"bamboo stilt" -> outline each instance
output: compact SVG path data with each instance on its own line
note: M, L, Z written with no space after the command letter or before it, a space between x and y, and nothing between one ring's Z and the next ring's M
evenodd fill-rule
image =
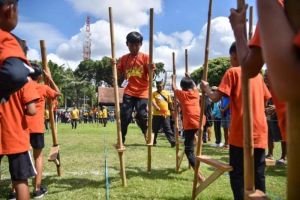
M299 157L300 151L300 147L297 142L300 141L300 133L299 135L300 125L299 121L300 117L300 106L299 102L288 102L287 105L287 146L287 158L288 162L287 169L287 199L298 199L299 197L300 178L297 174L299 173L300 166ZM299 31L300 27L300 15L299 11L300 7L300 3L299 0L285 0L285 10L287 14L290 23L292 27L295 31L295 33Z
M205 49L204 64L203 75L202 80L207 81L208 71L208 59L209 53L210 33L211 22L212 4L212 0L209 1L208 18L207 26L206 41ZM202 120L203 122L205 103L205 95L202 95L201 98L201 104L200 119L199 124L200 122L200 127L198 133L198 139L199 137L197 144L196 156L201 156L202 152L202 148L203 128ZM195 199L196 197L196 189L198 181L198 175L199 171L200 161L196 159L194 177L193 186L192 199Z
M176 144L175 148L176 154L176 172L179 172L180 167L180 163L182 159L180 155L179 156L180 152L179 136L178 119L178 111L176 95L174 93L174 112L175 130L175 138ZM173 52L172 55L173 71L173 75L176 75L176 71L175 56L175 52Z
M56 164L57 172L58 176L61 176L61 165L59 148L57 136L57 130L55 124L53 109L52 102L49 98L47 101L47 103L49 110L49 114L50 124L52 136L53 146L51 147L49 156L48 161L52 161ZM43 70L47 71L50 75L51 73L49 67L48 69L48 64L47 57L45 41L44 40L40 40L40 47L41 51L42 61ZM45 80L45 84L49 84L47 80Z
M111 49L113 64L113 78L114 76L113 84L114 88L115 106L115 111L117 130L117 145L116 147L118 152L120 164L120 173L122 180L122 184L124 187L127 186L127 182L126 175L124 159L124 154L125 148L123 144L122 137L121 129L120 112L120 106L119 101L120 103L119 96L118 85L117 80L118 82L115 54L115 53L114 30L112 9L113 8L109 7L109 15L110 27L111 45Z
M148 70L149 74L149 91L148 110L149 111L148 118L148 137L147 135L148 141L147 139L148 152L147 169L148 173L151 173L151 161L152 157L151 153L151 149L153 145L152 123L152 89L153 75L153 71L152 67L153 63L153 45L154 21L154 9L152 8L150 8L150 22L149 41L149 66Z

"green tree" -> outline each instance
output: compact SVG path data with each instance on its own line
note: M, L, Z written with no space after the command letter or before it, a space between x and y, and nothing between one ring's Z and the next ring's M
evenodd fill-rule
M230 59L226 57L221 57L210 60L209 59L208 70L208 81L211 86L217 86L219 85L222 78L227 69L230 67ZM196 84L199 84L202 78L203 70L203 66L202 66L191 73L191 77Z

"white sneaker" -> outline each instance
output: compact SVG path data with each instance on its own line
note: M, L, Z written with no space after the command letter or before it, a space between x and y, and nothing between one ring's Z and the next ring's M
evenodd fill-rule
M219 143L218 146L219 147L223 147L225 145L223 143Z
M212 147L219 147L219 144L214 143L214 144L209 145Z

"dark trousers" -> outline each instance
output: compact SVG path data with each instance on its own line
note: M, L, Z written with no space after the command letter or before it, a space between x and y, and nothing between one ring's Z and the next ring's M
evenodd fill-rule
M148 99L144 99L131 96L124 94L123 97L123 101L121 109L121 125L122 139L123 143L125 143L125 139L127 132L128 126L132 119L132 115L134 108L136 112L136 121L138 125L142 131L143 134L146 134L148 126L147 125L148 113L147 109Z
M174 145L175 143L175 139L174 134L171 128L170 120L170 116L165 116L167 117L161 116L155 116L154 114L152 124L152 128L154 135L154 144L158 143L157 142L156 140L157 138L158 132L161 127L163 127L163 130L166 136L166 137L171 145Z
M77 121L79 120L75 119L71 119L71 121L72 129L76 129L77 127Z
M222 139L221 132L221 118L215 118L214 124L214 128L216 141L215 143L218 144L220 144Z
M185 149L185 153L189 162L189 163L194 169L195 165L195 161L194 146L194 137L198 130L199 129L194 129L190 130L184 130L184 135L185 139L184 141Z
M230 146L229 154L230 158L230 164L233 168L233 171L229 172L230 176L230 180L231 188L233 192L235 200L243 200L244 194L244 181L243 170L244 172L243 163L243 148L238 147L231 145ZM265 150L263 149L255 148L254 151L254 166L255 174L254 172L255 178L255 188L264 192L266 191L265 182L265 174L264 176L265 168Z

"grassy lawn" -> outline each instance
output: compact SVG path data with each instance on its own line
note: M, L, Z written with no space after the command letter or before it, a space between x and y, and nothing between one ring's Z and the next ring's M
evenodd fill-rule
M72 130L70 124L59 124L58 127L60 148L62 167L62 177L57 177L55 165L46 161L51 143L51 133L46 134L46 142L47 146L44 151L45 165L43 184L47 186L49 191L44 199L105 199L105 179L104 172L105 148L107 151L107 158L110 186L110 199L154 199L177 200L191 199L192 184L193 178L193 171L188 169L188 164L185 157L183 161L180 174L175 172L175 149L170 147L167 141L164 137L160 136L158 140L158 146L152 148L152 174L147 174L147 148L144 144L144 139L139 130L134 124L130 125L126 142L125 161L128 183L128 187L122 187L122 183L119 174L119 161L117 152L112 146L116 141L116 133L115 124L109 123L107 128L94 124L79 124L77 130ZM267 167L266 173L267 193L270 198L276 200L285 199L286 187L286 166ZM210 200L213 199L233 199L230 187L228 174L224 174L215 182L206 189L198 198ZM7 158L3 158L1 169L2 174L0 184L0 199L5 199L9 191L10 182L7 162ZM228 161L228 151L205 144L204 149L204 154L214 157L226 162ZM200 166L206 176L214 170L210 167L204 164ZM279 148L280 144L276 142L275 157L279 158L280 150ZM32 191L31 180L30 182L30 190Z

